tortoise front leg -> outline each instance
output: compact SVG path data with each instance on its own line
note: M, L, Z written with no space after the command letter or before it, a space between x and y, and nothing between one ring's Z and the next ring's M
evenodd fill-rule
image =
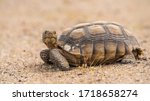
M50 55L50 59L54 64L56 66L60 69L64 71L67 70L71 69L70 68L69 64L65 57L61 54L59 49L52 49L51 51L50 49L49 57Z
M50 60L49 54L50 50L48 49L44 49L46 50L42 50L40 53L40 56L43 61L48 64L53 64Z

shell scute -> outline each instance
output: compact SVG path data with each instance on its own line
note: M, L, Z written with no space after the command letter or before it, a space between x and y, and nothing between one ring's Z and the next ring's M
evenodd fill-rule
M135 37L131 36L128 36L128 30L127 30L122 26L118 24L114 23L102 22L96 22L92 23L87 23L79 24L73 27L71 28L73 29L69 29L65 32L63 32L59 40L63 41L63 46L68 45L72 48L68 51L73 54L78 54L82 56L86 56L88 59L87 58L88 63L93 64L101 63L113 60L116 60L125 56L126 55L131 53L134 46L135 45L139 46L138 45L138 44Z
M95 36L96 35L105 34L106 32L103 26L97 25L91 25L93 26L89 26L88 29L88 30L90 34Z
M83 29L84 28L81 28L74 30L70 33L70 37L76 40L77 40L83 37L84 35L85 37L85 33Z
M113 25L109 24L111 25L107 25L107 27L111 34L118 35L122 35L122 32L119 26Z

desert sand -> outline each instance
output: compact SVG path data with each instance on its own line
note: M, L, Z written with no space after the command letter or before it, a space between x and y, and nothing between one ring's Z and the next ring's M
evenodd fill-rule
M94 83L101 84L105 83L114 84L124 84L141 84L150 83L150 19L150 0L0 0L0 83L5 84L35 84L39 83L50 84L73 84L71 83L80 84L96 84ZM95 21L104 21L117 22L123 25L132 32L139 42L141 46L145 50L144 52L148 60L138 61L132 64L114 64L102 66L86 68L78 67L72 70L68 71L54 71L48 66L43 65L43 61L41 60L39 55L40 51L47 48L42 42L41 38L41 34L46 30L56 30L59 36L65 28L70 27L82 22L92 22Z

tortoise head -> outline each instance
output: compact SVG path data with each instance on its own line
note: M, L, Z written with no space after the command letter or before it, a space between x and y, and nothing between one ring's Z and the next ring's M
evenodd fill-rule
M132 50L132 54L133 53L136 60L142 59L141 58L141 56L144 56L143 49L139 48L136 48Z
M52 49L57 47L57 38L56 31L45 31L42 35L42 40L46 45L48 48Z

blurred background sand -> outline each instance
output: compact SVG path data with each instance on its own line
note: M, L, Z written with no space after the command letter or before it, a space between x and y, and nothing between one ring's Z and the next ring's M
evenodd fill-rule
M120 64L116 64L108 65L100 67L84 68L79 67L74 69L70 71L53 71L47 67L42 67L43 61L40 59L39 54L41 50L47 48L41 41L41 33L46 30L56 30L59 35L66 28L82 22L90 22L99 20L102 21L111 21L120 23L127 27L136 37L143 48L146 49L146 56L149 58L150 56L150 6L150 0L0 0L0 83L150 83L150 59L146 61L141 61L135 64L125 64L127 65Z

